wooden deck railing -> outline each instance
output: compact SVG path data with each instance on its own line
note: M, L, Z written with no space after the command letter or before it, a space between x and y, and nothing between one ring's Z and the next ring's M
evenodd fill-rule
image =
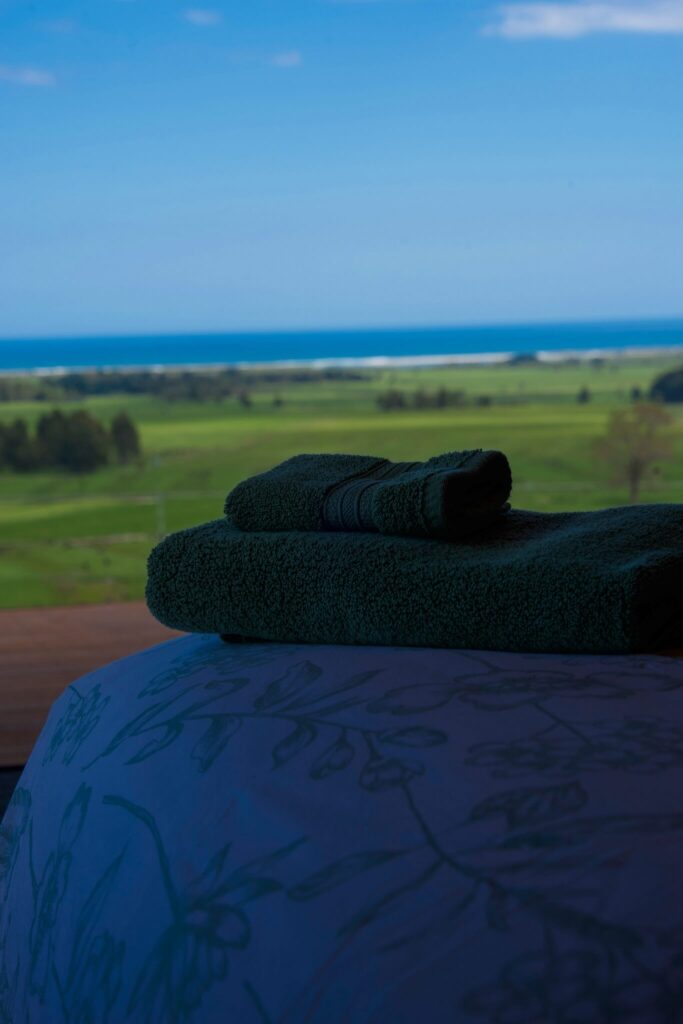
M142 602L134 603L0 611L0 767L17 767L25 763L53 702L67 685L86 673L111 661L179 635L157 623Z

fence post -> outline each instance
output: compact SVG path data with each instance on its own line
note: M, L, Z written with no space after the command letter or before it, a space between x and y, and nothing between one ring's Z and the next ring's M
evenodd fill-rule
M166 535L166 501L164 493L158 493L156 496L156 529L158 540L162 540Z

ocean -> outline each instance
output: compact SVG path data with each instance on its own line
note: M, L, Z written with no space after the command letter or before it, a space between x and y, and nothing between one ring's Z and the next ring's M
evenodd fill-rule
M669 320L461 327L341 330L84 337L45 339L0 340L0 371L66 370L75 368L154 367L288 363L338 364L427 363L454 356L453 361L470 361L523 353L560 354L616 354L619 350L683 348L683 320Z

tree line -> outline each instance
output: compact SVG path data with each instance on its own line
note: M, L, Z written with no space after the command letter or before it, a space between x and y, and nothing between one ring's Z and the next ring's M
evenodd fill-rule
M450 390L443 387L432 391L421 388L413 392L391 389L379 393L376 397L376 404L384 411L397 411L413 409L440 409L466 406L467 400L465 390ZM475 404L484 406L492 404L490 396L481 395L474 398Z
M0 469L29 472L47 469L58 469L76 473L90 473L112 461L124 464L137 460L141 452L139 434L135 424L126 412L120 412L107 427L86 410L67 413L57 409L40 417L32 434L25 420L18 419L8 424L0 424Z
M241 402L250 389L263 385L269 386L326 381L367 380L366 375L351 369L330 367L322 369L267 369L250 371L234 368L200 371L179 371L120 370L83 371L47 376L35 375L28 377L13 375L0 376L0 401L16 401L29 399L40 401L62 401L116 394L155 396L166 400L217 401L234 398Z
M216 401L233 398L243 405L251 405L249 390L265 386L326 381L361 381L370 379L368 374L352 368L330 367L317 369L305 367L293 369L281 368L250 370L229 367L215 370L167 370L156 372L145 370L101 370L25 376L17 374L0 375L0 402L33 400L45 402L54 402L117 394L156 396L165 400ZM377 398L378 407L387 410L418 408L435 408L465 404L464 391L441 388L428 393L421 389L412 394L393 389L382 392ZM666 402L683 402L683 367L665 373L656 378L648 392L635 387L631 396L633 401L649 398ZM537 362L535 355L522 353L509 360L511 365ZM584 386L577 395L577 402L590 402L591 392ZM481 395L475 399L475 404L486 405L491 403L491 396ZM595 358L590 364L599 365L604 361ZM569 364L579 360L567 360Z
M465 390L452 390L441 388L431 392L421 389L412 392L396 389L390 389L379 393L376 398L376 404L384 411L402 411L414 409L438 409L460 407L468 405ZM586 386L582 386L576 394L576 401L580 404L588 404L592 399L592 391ZM631 402L640 402L646 400L642 387L634 386L628 391ZM484 394L473 397L472 402L478 406L489 406L494 403L492 396ZM683 370L681 376L681 401L683 401Z

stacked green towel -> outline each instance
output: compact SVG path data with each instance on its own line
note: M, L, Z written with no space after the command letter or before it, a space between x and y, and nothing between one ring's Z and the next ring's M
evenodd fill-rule
M509 463L503 452L477 450L449 452L424 462L395 462L371 456L318 454L296 456L266 472L241 482L226 499L225 512L236 526L245 531L321 530L378 532L387 535L424 537L457 538L482 530L507 510L512 481Z
M683 645L683 505L666 504L621 507L598 511L554 514L512 510L495 527L472 542L446 543L357 532L242 532L224 518L167 537L150 555L147 597L151 612L164 624L178 630L227 634L285 642L451 647L519 651L621 653L658 650Z

